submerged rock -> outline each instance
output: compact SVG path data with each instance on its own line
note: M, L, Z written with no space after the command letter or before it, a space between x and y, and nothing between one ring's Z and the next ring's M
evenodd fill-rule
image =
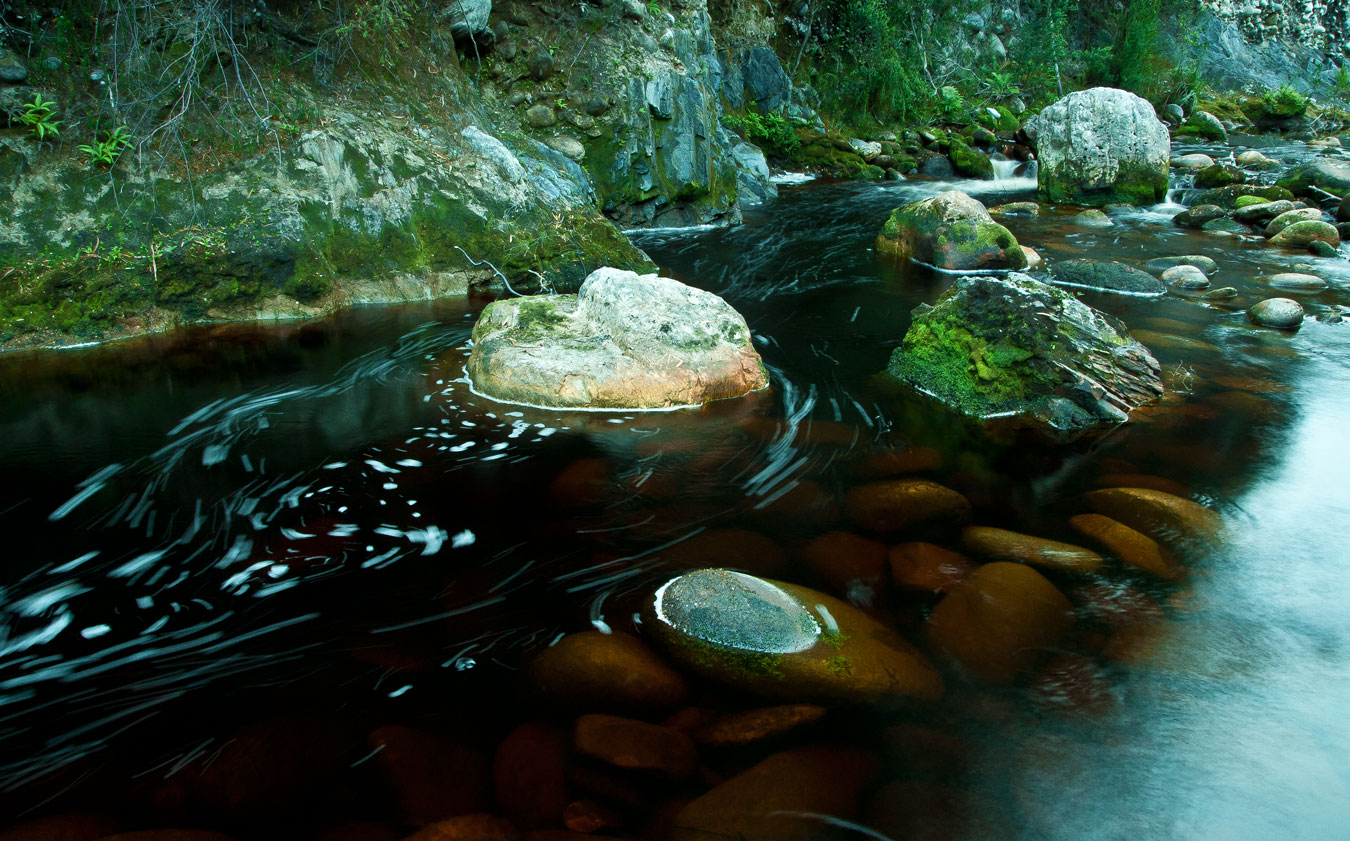
M820 837L821 819L852 820L857 815L863 791L868 788L880 771L876 756L859 748L819 745L777 753L720 784L686 805L675 818L670 837L672 841L803 841Z
M1097 572L1104 560L1098 553L1085 548L1061 542L993 527L973 526L965 529L961 536L961 547L970 553L995 560L1023 563L1064 572L1077 573Z
M712 400L743 395L767 386L768 380L744 319L719 297L671 279L608 268L593 271L576 295L537 296L496 301L484 310L475 327L467 374L476 389L494 399L540 406L596 408L663 408L701 404Z
M535 656L526 666L525 671L530 689L553 707L639 714L668 711L683 701L686 694L686 683L683 677L657 656L645 643L628 634L586 631L567 635Z
M670 656L694 671L735 688L771 697L842 703L869 703L905 697L936 701L944 692L942 678L914 646L858 609L828 595L804 587L763 579L723 569L708 569L684 574L661 585L644 610L644 627Z
M1081 212L1074 216L1074 223L1081 227L1099 228L1110 227L1114 224L1107 214L1100 210L1090 209Z
M1072 93L1047 108L1027 123L1026 129L1035 141L1039 159L1038 180L1042 200L1099 206L1108 203L1153 204L1164 199L1168 187L1170 140L1167 127L1157 119L1149 102L1123 90L1101 87Z
M680 779L690 776L697 764L697 752L691 739L685 734L673 729L633 719L603 714L588 714L580 717L575 724L573 743L579 753L626 770L661 773L673 779Z
M1182 255L1184 256L1154 258L1145 263L1145 270L1155 275L1160 275L1169 269L1178 266L1192 266L1198 269L1208 276L1218 271L1218 264L1212 259L1202 255Z
M1190 228L1201 228L1212 221L1225 218L1228 212L1218 205L1204 204L1197 204L1173 217L1173 223L1178 226Z
M1234 219L1245 224L1258 224L1272 220L1281 215L1296 209L1293 202L1285 200L1271 201L1252 196L1242 196L1238 198L1239 205L1234 214ZM1241 204L1244 200L1251 200L1246 204Z
M1097 543L1132 567L1166 580L1174 580L1180 575L1180 568L1170 553L1155 541L1140 532L1101 514L1081 514L1070 518L1069 523L1075 530Z
M1304 318L1304 309L1300 303L1290 298L1269 298L1261 301L1251 307L1248 312L1249 317L1254 324L1280 329L1295 330L1301 326Z
M957 529L970 519L971 506L962 494L930 480L910 478L873 482L853 488L847 496L845 506L850 518L867 530L883 534L913 530L924 531L943 531Z
M1159 540L1188 542L1217 543L1222 531L1222 520L1219 514L1192 501L1158 490L1139 488L1111 488L1088 492L1084 498L1090 508L1094 511Z
M1258 186L1247 184L1239 184L1205 190L1192 198L1193 206L1212 204L1226 210L1235 210L1237 199L1243 196L1251 196L1264 198L1270 201L1293 200L1293 194L1287 189L1277 186Z
M876 247L880 253L911 259L946 270L999 269L1016 269L1026 266L1026 257L1012 233L995 221L979 201L960 191L948 191L935 196L898 207L892 213L877 240Z
M1246 179L1246 175L1239 169L1233 166L1225 164L1216 164L1200 171L1195 175L1194 186L1199 189L1204 189L1221 187L1236 183L1243 183Z
M1273 245L1288 247L1305 248L1315 242L1322 242L1334 248L1340 245L1340 236L1337 228L1328 223L1317 220L1295 221L1270 238L1269 242Z
M1298 165L1285 172L1277 181L1278 186L1285 188L1296 195L1318 197L1325 192L1342 195L1350 192L1350 160L1323 157Z
M1208 288L1210 284L1208 277L1199 269L1193 266L1185 265L1179 265L1168 269L1162 273L1160 280L1178 289L1195 290Z
M1058 643L1070 627L1072 606L1067 598L1039 572L1023 564L1000 561L984 565L954 587L934 609L924 627L924 635L930 646L958 663L975 678L991 683L1008 683L1035 664Z
M1290 292L1303 293L1314 293L1324 291L1329 287L1327 281L1315 275L1293 272L1286 272L1272 275L1269 280L1269 284L1275 288Z
M977 417L1016 416L1035 425L1063 431L1125 421L1131 410L1160 396L1163 391L1159 365L1144 346L1130 337L1124 325L1060 290L1021 274L1005 278L963 277L931 307L919 307L903 343L893 354L887 371L966 414ZM1139 272L1151 285L1159 282Z

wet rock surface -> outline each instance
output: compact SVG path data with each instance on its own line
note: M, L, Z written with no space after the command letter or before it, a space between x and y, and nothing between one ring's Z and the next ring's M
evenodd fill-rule
M980 202L959 191L948 191L933 197L906 204L893 211L877 241L877 249L881 253L914 260L945 269L1016 269L1026 266L1026 258L1013 235L1006 228L994 221Z
M740 396L767 386L768 379L743 318L719 297L667 278L603 268L589 275L576 296L539 296L499 301L485 309L474 329L474 345L467 369L476 389L496 399L538 406L567 406L591 408L664 408L702 404L712 400Z
M1056 263L1050 270L1050 279L1055 284L1073 288L1091 289L1130 295L1157 296L1165 293L1167 286L1146 273L1120 262L1103 262L1088 260L1068 260Z
M1296 330L1302 325L1305 314L1303 306L1298 302L1289 298L1269 298L1258 302L1251 307L1248 312L1250 318L1253 322L1262 326L1288 330Z
M1145 347L1130 338L1124 326L1062 291L1016 273L1004 279L963 277L930 308L918 311L901 347L893 354L888 372L974 417L1013 416L1047 429L1068 430L1124 421L1130 410L1155 398L1163 392L1158 365ZM1150 284L1159 284L1150 275L1135 272Z

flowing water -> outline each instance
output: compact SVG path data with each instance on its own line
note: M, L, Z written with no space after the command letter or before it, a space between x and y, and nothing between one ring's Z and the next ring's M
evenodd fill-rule
M774 381L770 392L676 413L570 413L505 406L472 394L461 378L470 328L485 299L357 310L312 325L199 328L123 345L0 358L0 523L6 535L0 621L0 823L78 809L113 814L126 826L206 826L247 838L306 836L351 819L400 826L385 798L370 794L368 731L395 722L437 733L485 758L516 723L550 712L519 691L518 664L566 631L629 628L639 603L673 571L720 564L827 587L797 560L801 545L842 522L838 504L867 455L899 447L928 449L927 474L970 498L980 523L1074 541L1064 522L1105 473L1161 476L1222 513L1230 528L1220 550L1186 557L1187 578L1166 587L1115 569L1098 576L1054 579L1078 608L1073 640L1039 673L1011 689L984 689L948 672L949 697L934 708L830 716L808 737L886 746L884 779L915 798L903 824L918 837L1028 839L1332 839L1350 834L1350 570L1344 545L1350 517L1350 455L1342 425L1350 415L1350 259L1315 260L1330 289L1302 299L1313 318L1296 334L1251 327L1244 308L1270 293L1262 279L1315 258L1171 226L1176 204L1126 213L1109 229L1077 229L1068 210L1005 223L1049 259L1211 255L1240 297L1224 304L1086 294L1084 300L1123 319L1164 365L1172 393L1136 421L1101 438L1054 445L1020 432L985 433L879 377L916 304L933 301L954 277L877 258L872 242L892 206L947 188L966 189L988 205L1034 197L1034 178L1003 165L995 182L798 183L733 229L637 235L665 273L720 294L745 315ZM274 734L257 779L225 775L212 788L188 781L249 734ZM910 634L935 600L881 587L845 593ZM697 787L651 792L625 806L631 828ZM876 816L880 796L846 838L897 831ZM748 701L706 687L699 703L736 709ZM1287 161L1309 154L1293 143L1264 150ZM297 752L325 771L296 772Z

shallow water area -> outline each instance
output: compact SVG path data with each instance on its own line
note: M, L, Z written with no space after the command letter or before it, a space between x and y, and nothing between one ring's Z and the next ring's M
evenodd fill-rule
M739 228L636 233L665 274L720 294L746 317L773 380L770 390L696 409L662 413L578 413L505 405L473 395L462 378L469 330L485 299L357 310L311 325L208 327L109 347L0 357L0 521L9 539L0 602L0 811L17 819L77 810L113 814L127 828L174 825L226 830L238 838L311 837L352 821L374 822L399 838L411 828L367 735L394 724L430 733L486 764L523 722L572 720L521 690L520 664L563 634L591 629L643 633L633 617L659 585L689 568L725 567L817 588L857 605L916 643L942 589L918 590L883 567L879 578L818 563L809 547L831 532L863 532L847 510L850 491L871 481L917 475L961 492L979 524L1079 544L1067 518L1084 511L1083 492L1147 479L1220 511L1227 529L1218 549L1178 548L1180 582L1154 580L1112 559L1099 574L1044 573L1073 603L1073 630L1013 685L988 687L936 657L949 689L942 702L832 711L809 729L733 753L702 747L709 778L728 777L775 750L831 742L875 752L880 768L848 822L889 837L1043 839L1328 839L1350 832L1350 655L1350 571L1343 562L1350 459L1340 427L1350 414L1350 334L1337 317L1350 307L1350 251L1329 260L1171 225L1175 204L1116 215L1111 228L1078 228L1068 207L999 220L1048 259L1107 259L1139 264L1156 257L1203 253L1220 264L1212 282L1240 292L1224 303L1173 292L1151 299L1085 292L1082 299L1122 319L1163 364L1170 394L1107 435L1061 443L1006 428L991 434L879 376L918 304L933 301L955 278L877 256L872 243L893 206L947 189L966 189L987 205L1034 198L1034 178L987 181L781 182L779 199L747 212ZM660 837L662 809L707 790L703 781L640 778L635 797L576 773L570 793L623 815L619 836ZM1330 288L1299 298L1311 317L1294 333L1254 327L1245 316L1273 274L1311 265ZM261 731L278 777L265 797L225 756ZM691 704L726 714L765 703L695 680ZM884 545L917 539L960 551L954 531L867 538ZM1307 156L1307 146L1286 143L1261 150L1286 162Z

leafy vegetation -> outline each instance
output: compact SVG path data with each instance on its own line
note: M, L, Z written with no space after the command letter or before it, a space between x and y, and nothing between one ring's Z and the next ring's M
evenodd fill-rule
M799 141L788 118L777 112L764 115L754 111L748 111L743 114L724 114L722 121L726 126L756 144L785 155L790 154L798 148Z
M49 137L59 135L59 124L63 121L54 119L54 102L43 100L41 94L36 94L32 103L24 103L19 119L40 142L45 140Z
M98 165L109 167L113 165L124 150L131 145L132 141L131 135L125 126L118 126L106 133L104 139L90 144L82 144L78 146L79 151L85 153L91 166Z

